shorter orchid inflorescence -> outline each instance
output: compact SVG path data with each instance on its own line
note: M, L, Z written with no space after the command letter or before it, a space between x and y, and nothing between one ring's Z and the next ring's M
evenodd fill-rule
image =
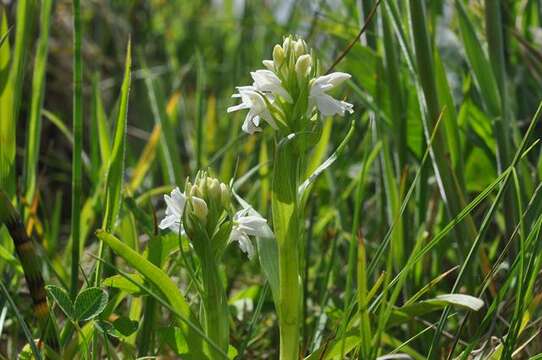
M240 110L249 110L242 126L243 131L252 134L262 130L261 126L264 121L275 130L283 130L288 133L305 130L310 121L315 119L315 109L323 116L331 116L337 114L344 117L345 112L353 113L353 105L347 102L335 99L327 93L352 76L342 72L336 72L318 77L318 68L316 59L307 46L304 40L290 36L284 39L283 45L276 44L273 50L273 60L264 60L263 65L267 68L250 72L254 83L250 86L243 86L237 87L237 93L232 96L241 100L240 104L228 108L228 113Z
M177 187L168 195L163 195L166 205L165 216L159 224L160 229L169 229L176 233L187 234L190 240L199 236L198 231L205 230L209 238L216 237L213 248L224 250L227 245L232 242L238 242L240 248L251 260L255 254L254 247L249 236L270 237L272 233L265 219L251 207L235 210L231 200L232 196L231 191L228 186L217 179L210 177L204 172L199 172L193 184L187 179L184 193ZM197 248L200 244L191 244Z
M265 219L250 207L244 207L238 210L234 208L232 200L232 191L227 185L212 177L208 176L206 172L200 171L193 182L186 180L184 193L178 188L173 189L170 195L163 196L167 205L164 217L159 225L160 229L170 229L180 236L186 236L199 261L200 271L194 271L194 276L200 283L200 290L202 310L202 321L206 335L226 354L229 344L229 311L225 289L220 272L220 266L223 254L227 246L232 242L237 242L242 251L246 253L249 258L253 258L255 251L249 236L272 237L273 234ZM210 359L220 358L215 349L208 347L207 352Z

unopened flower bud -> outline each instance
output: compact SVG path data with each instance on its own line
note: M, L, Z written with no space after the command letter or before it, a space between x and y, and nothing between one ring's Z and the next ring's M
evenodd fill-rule
M197 195L201 197L202 195L206 194L207 190L207 180L206 182L207 177L205 176L203 176L197 180L196 184L199 190L200 195Z
M298 39L300 40L295 41L294 49L296 58L298 58L303 55L306 54L307 50L306 44L303 39Z
M207 193L210 198L219 200L220 198L220 182L218 179L214 178L208 178L207 181Z
M283 48L279 45L277 43L273 49L273 61L276 66L279 66L284 62L285 58L285 52Z
M196 185L192 185L190 189L190 196L195 197L202 197L203 195L200 186Z
M192 196L191 201L194 213L198 219L199 219L204 223L206 223L207 219L208 209L207 205L204 200L198 197Z
M289 51L293 51L294 49L294 42L291 37L292 36L289 36L284 39L282 47L286 55L289 55Z
M220 198L222 206L226 209L230 206L231 202L231 194L229 188L224 183L220 183Z
M295 66L295 70L298 77L298 78L302 79L309 73L312 63L311 55L305 54L299 57L296 62Z

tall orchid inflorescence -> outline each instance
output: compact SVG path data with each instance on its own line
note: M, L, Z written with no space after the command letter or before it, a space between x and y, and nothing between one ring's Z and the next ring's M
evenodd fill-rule
M301 322L302 287L300 284L302 272L302 262L299 257L299 251L304 245L303 227L304 209L304 199L298 192L301 182L301 176L305 176L304 161L310 146L318 141L320 132L318 118L336 115L342 116L353 111L353 104L333 98L329 92L351 77L348 73L336 72L319 76L317 59L304 40L290 36L273 48L273 60L263 60L266 69L251 71L252 85L238 87L234 98L239 98L242 103L228 108L228 112L248 110L242 127L243 131L252 134L262 131L265 122L274 130L275 142L272 181L272 206L273 224L278 250L279 286L274 291L279 320L280 342L280 360L299 360L299 334Z
M328 92L351 77L348 73L336 72L327 75L317 76L318 70L316 57L312 55L303 39L295 39L290 36L285 39L282 45L276 44L273 50L273 60L264 60L263 65L267 68L250 72L254 83L250 86L243 86L237 87L237 93L232 96L240 99L242 103L228 108L228 112L243 110L249 110L241 129L250 134L262 130L261 125L265 122L274 129L288 134L306 130L311 124L311 120L315 120L315 109L323 116L332 116L336 114L344 116L345 112L353 113L352 104L333 98Z
M273 236L266 220L250 207L246 207L236 211L233 205L231 191L227 185L201 171L197 174L193 184L190 180L186 180L184 193L177 187L170 194L163 196L167 205L165 216L159 225L160 229L169 229L180 235L186 235L199 260L201 270L197 273L200 281L201 299L204 329L206 334L223 352L227 354L229 343L229 312L226 295L219 269L223 253L230 242L237 242L239 246L251 259L254 255L254 249L249 236L269 237ZM207 351L210 359L221 358L210 346Z

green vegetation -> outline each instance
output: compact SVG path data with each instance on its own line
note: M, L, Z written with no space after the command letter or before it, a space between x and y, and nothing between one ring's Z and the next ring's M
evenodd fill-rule
M416 359L541 359L542 175L542 2L538 0L403 0L161 1L131 2L20 0L0 4L0 359L128 359L160 357L190 359Z

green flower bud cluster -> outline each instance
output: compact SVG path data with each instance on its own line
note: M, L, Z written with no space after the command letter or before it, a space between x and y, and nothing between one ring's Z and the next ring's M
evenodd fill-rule
M275 45L273 49L273 61L267 61L263 63L267 68L275 73L280 80L282 85L293 101L287 101L274 103L280 107L280 113L285 117L282 119L290 132L300 131L306 128L308 112L308 98L310 90L310 81L317 76L317 72L316 59L304 40L290 35L284 39L283 43Z
M184 220L185 229L197 252L205 250L198 246L209 241L207 245L218 251L226 247L228 238L231 228L231 221L227 221L232 215L232 209L231 192L227 185L221 182L217 179L209 176L204 170L197 173L194 183L187 179L185 186L185 193L187 197L187 201Z

